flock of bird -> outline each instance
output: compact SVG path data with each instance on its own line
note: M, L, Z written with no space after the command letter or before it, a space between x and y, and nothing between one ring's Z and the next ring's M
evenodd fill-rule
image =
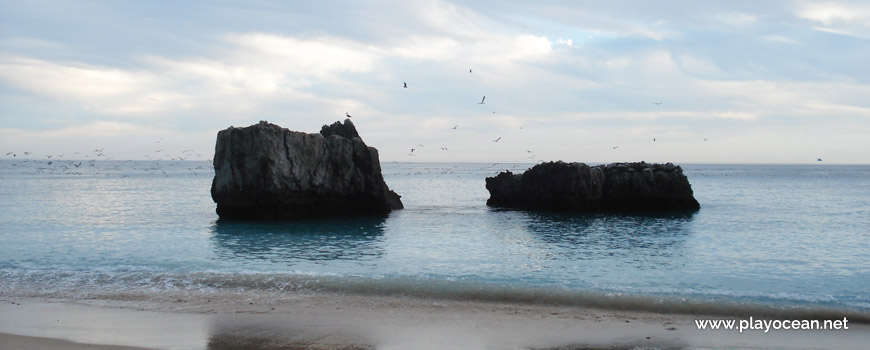
M405 155L409 156L414 156L418 153L414 153L425 146L419 143L416 147L410 148L410 152ZM533 151L530 150L526 150L529 155L528 158L530 159L534 159L536 158ZM480 101L475 104L484 105L487 97L483 95ZM500 135L497 139L492 140L492 142L497 143L503 139ZM457 130L461 126L457 124L452 127L451 130ZM652 103L660 107L663 103L659 101ZM404 89L409 87L407 82L402 82ZM352 116L346 111L346 118L352 118ZM440 147L440 150L446 151L449 149L446 147ZM615 150L619 149L619 146L614 146L610 149ZM473 73L472 69L469 69L468 73ZM656 138L652 138L652 142L656 142ZM702 139L706 142L709 139L707 138ZM495 110L491 114L496 114Z
M38 172L43 172L47 169L58 169L62 172L80 167L82 162L69 161L63 162L49 160L44 163L48 166L56 166L53 168L38 168ZM113 158L105 157L104 148L95 149L89 154L85 154L83 158L90 158L92 154L95 158L91 159L87 163L89 167L96 167L96 159L109 160ZM202 154L190 154L195 150L184 150L180 156L176 157L168 156L168 161L182 161L187 159L191 155L201 159ZM150 161L158 161L156 170L159 170L159 160L166 160L162 157L155 159L155 155L147 154L143 156ZM415 152L419 149L425 146L419 143L416 147L410 149L408 156L415 156ZM64 158L62 153L57 155L46 155L46 159L59 158ZM535 159L534 151L530 150L525 150L529 155L528 159ZM9 152L5 155L14 158L18 157L17 153L13 152ZM484 105L486 100L485 94L477 104ZM191 173L196 174L195 170L205 170L199 166L196 168L191 168ZM497 139L492 140L493 143L497 143L503 139L500 135ZM154 154L164 152L163 148L153 151ZM457 124L453 126L450 130L456 130L461 126ZM26 156L30 156L32 152L26 151L22 153ZM403 81L403 88L408 88L408 83ZM652 102L657 106L661 106L663 102ZM620 146L612 146L610 150L617 150ZM439 147L443 151L448 151L448 147ZM346 118L352 118L352 116L346 111ZM164 140L162 137L154 143L160 143ZM652 142L656 142L658 138L652 138ZM817 158L817 162L822 162L822 158ZM22 161L27 162L32 160L29 158ZM705 143L709 139L705 137L703 140ZM78 151L73 154L81 156ZM469 69L468 73L472 73L472 69ZM16 167L19 163L13 163ZM161 174L167 175L165 171ZM497 113L493 110L492 114Z
M154 150L152 154L143 155L148 161L137 161L131 160L115 161L105 153L105 148L99 148L86 153L74 152L68 159L64 159L65 154L49 154L41 159L30 156L34 153L26 150L20 158L17 152L8 152L4 155L14 160L9 165L13 168L19 169L21 173L28 174L87 175L97 175L127 177L131 174L157 175L167 177L172 174L181 173L188 173L192 175L210 173L213 168L210 160L181 162L191 157L201 158L202 154L198 154L192 149L183 150L179 156L168 155L162 148ZM161 143L164 138L160 138L156 143ZM202 162L208 164L198 164Z

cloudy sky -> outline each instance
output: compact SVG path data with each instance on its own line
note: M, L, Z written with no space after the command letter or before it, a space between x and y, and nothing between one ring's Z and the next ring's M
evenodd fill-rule
M870 163L870 2L864 1L398 1L22 1L0 0L0 151L41 158L50 154L85 154L98 147L116 160L179 155L191 148L203 159L212 157L216 132L229 126L245 126L264 120L295 130L313 132L349 113L366 143L379 149L382 161L535 162L545 160L596 162L631 161L729 163L818 163Z

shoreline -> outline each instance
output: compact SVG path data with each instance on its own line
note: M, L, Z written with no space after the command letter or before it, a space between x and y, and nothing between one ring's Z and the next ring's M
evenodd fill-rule
M829 331L723 331L697 330L694 319L722 319L724 317L607 310L582 307L361 295L285 293L282 298L263 303L216 295L213 299L197 300L179 299L171 303L142 300L123 301L99 299L80 300L4 297L0 309L0 343L14 342L24 344L21 348L65 349L60 339L86 345L111 345L107 349L309 349L439 349L458 348L487 349L619 349L646 348L673 349L724 349L738 347L761 348L863 349L870 340L870 325L853 323L849 330Z

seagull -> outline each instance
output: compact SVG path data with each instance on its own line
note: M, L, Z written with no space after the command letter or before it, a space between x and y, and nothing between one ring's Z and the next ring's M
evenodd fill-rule
M441 150L445 150L445 151L449 149L445 147L442 147Z
M469 73L472 73L472 69L469 69Z
M25 153L24 151L24 155L29 155L32 153L28 151L26 151Z
M659 105L663 104L661 103L663 102L654 102L654 104Z
M9 155L13 154L13 152L8 152L6 155L8 156Z
M527 153L532 153L534 152L530 150L526 150Z
M347 119L348 118L353 118L349 115L350 114L346 112Z
M499 142L499 140L503 137L498 137L498 138L492 141L493 142Z
M656 140L656 138L651 139L653 140L654 143Z
M413 147L412 149L409 150L413 153L415 150Z
M818 162L822 162L822 159L820 158L817 159Z
M453 130L457 129L459 126L460 125L456 125L451 129Z
M619 148L617 147L619 146L615 146L611 148L614 150Z
M408 86L406 82L405 82L403 82L404 86L402 87L407 88Z
M477 104L484 104L485 96L483 96L482 101Z

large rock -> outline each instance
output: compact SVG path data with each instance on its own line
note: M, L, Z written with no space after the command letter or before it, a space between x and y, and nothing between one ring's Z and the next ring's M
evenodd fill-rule
M591 166L581 163L565 163L560 161L538 164L522 174L503 172L494 177L486 178L486 188L491 193L486 205L490 206L523 209L604 212L667 210L698 210L700 206L693 196L693 192L687 178L683 174L681 168L670 163L665 164L631 163L615 163L607 165Z
M217 214L222 218L257 219L276 219L344 215L384 215L395 209L403 208L399 195L389 189L382 177L377 149L365 145L350 119L324 127L318 135L293 131L262 121L258 124L242 128L231 127L218 132L214 160L215 175L211 190L212 198L217 204Z

